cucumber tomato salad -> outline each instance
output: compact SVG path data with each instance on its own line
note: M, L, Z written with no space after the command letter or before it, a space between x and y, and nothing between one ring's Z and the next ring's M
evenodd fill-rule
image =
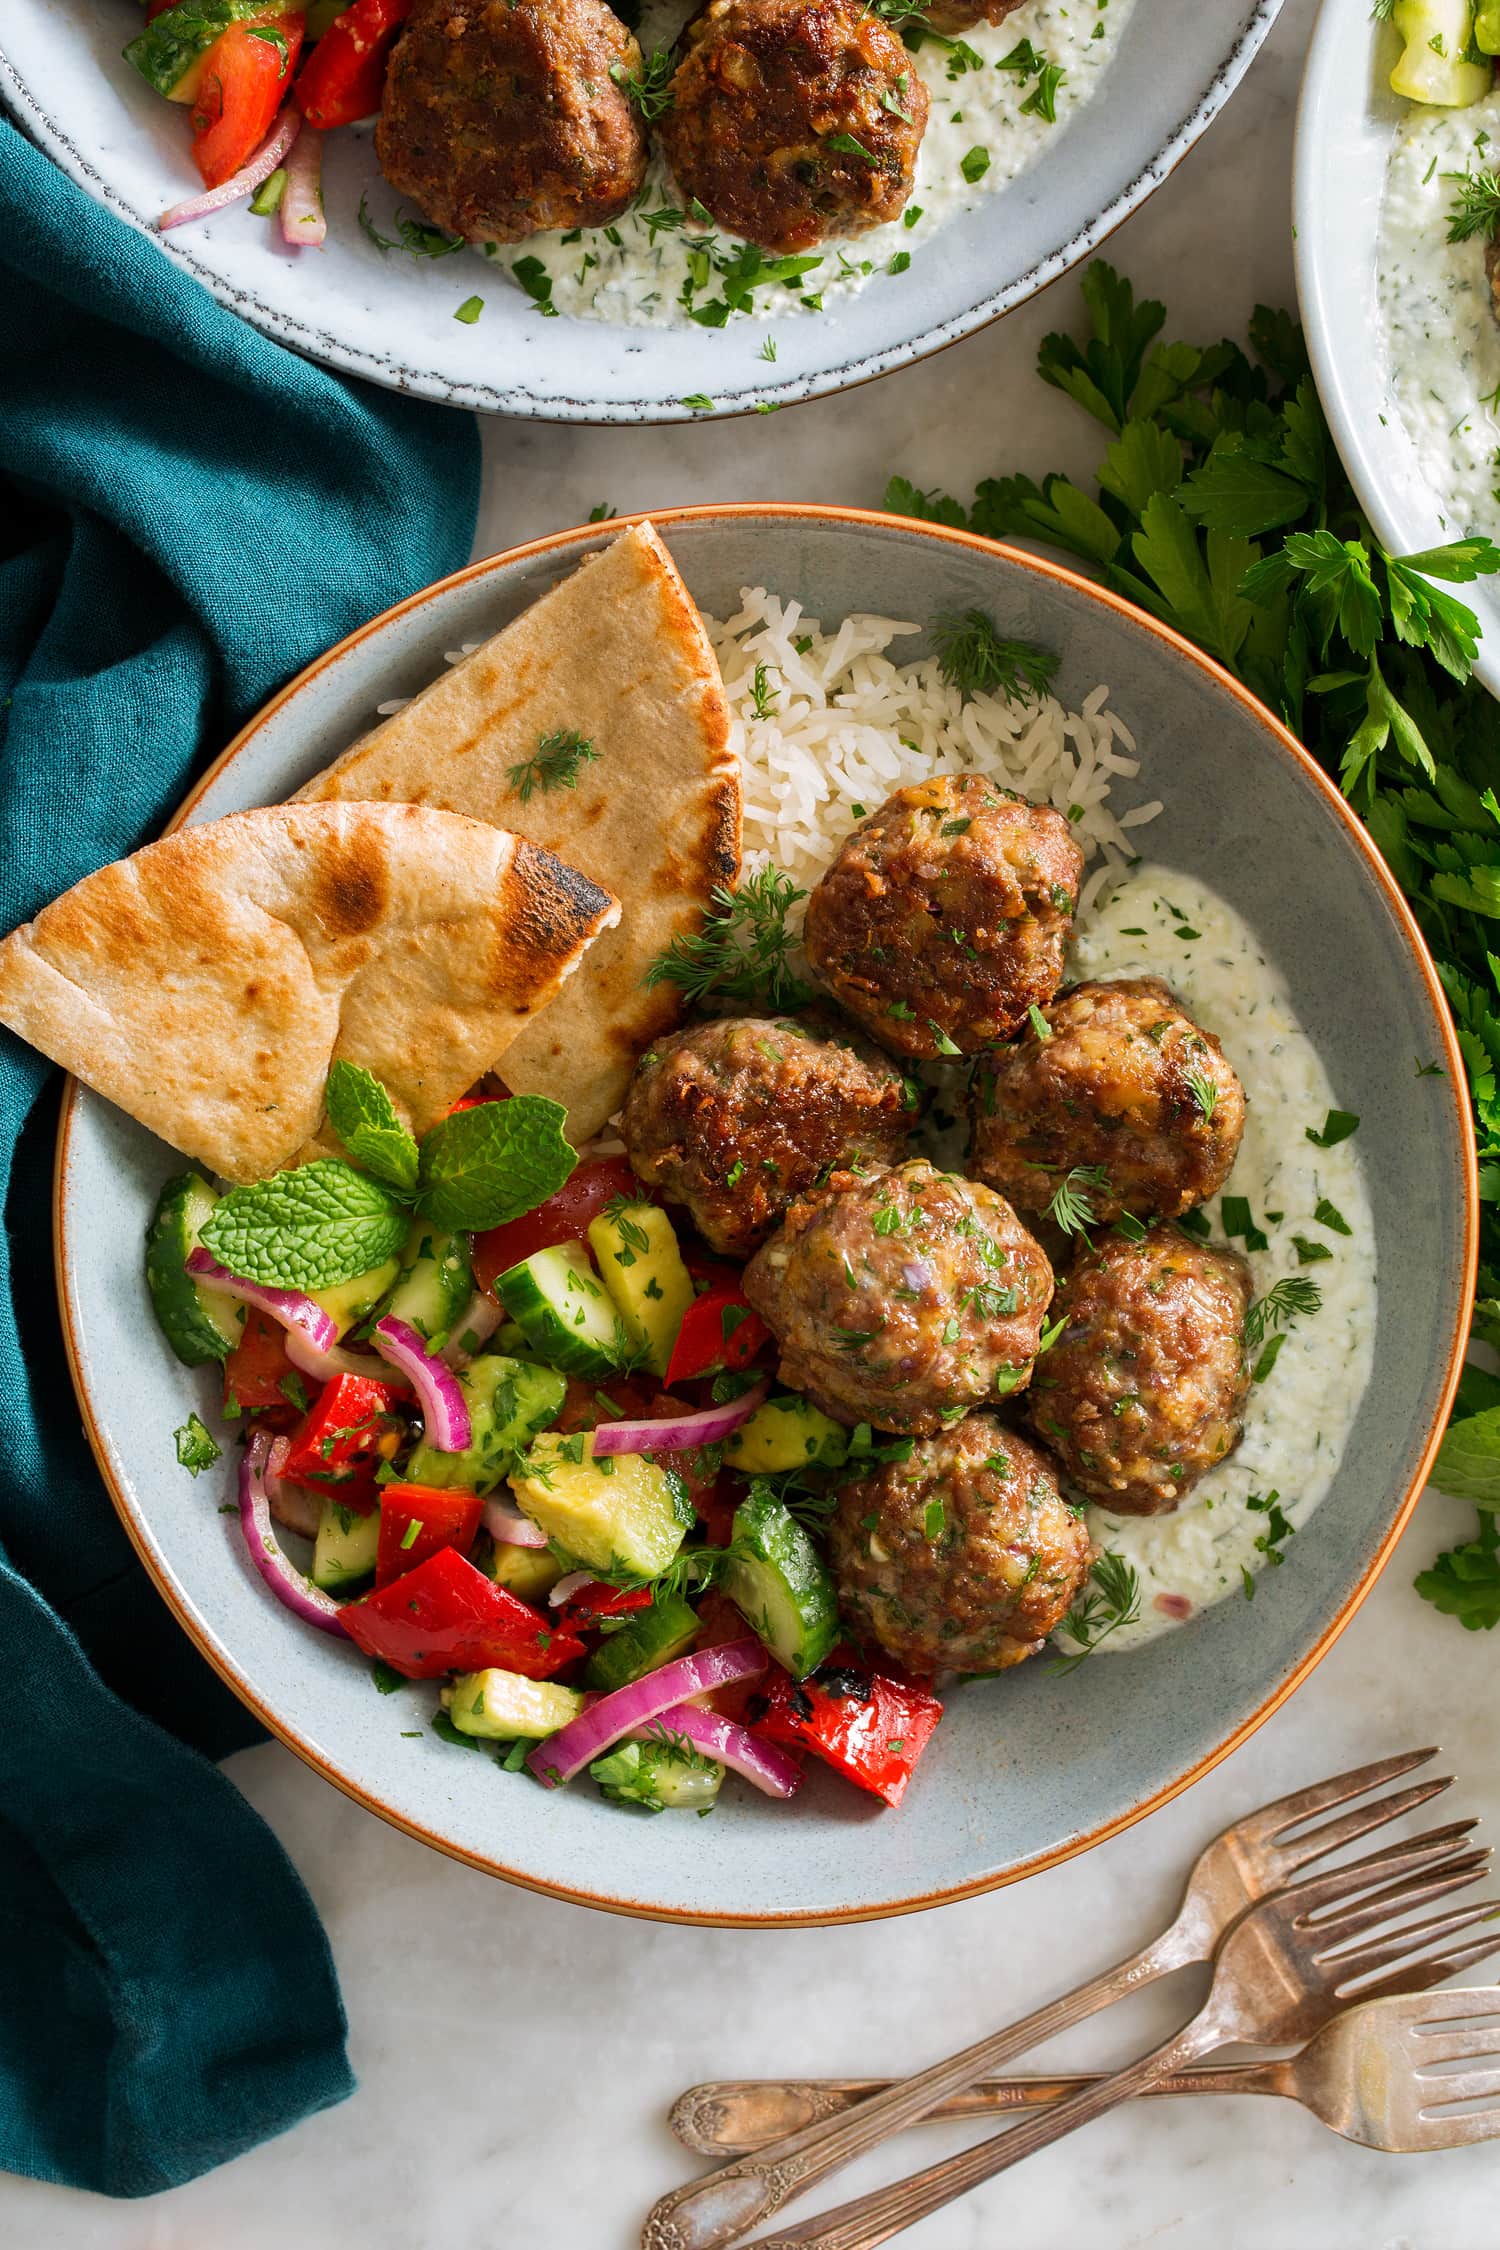
M704 1249L615 1155L579 1162L561 1134L561 1108L536 1097L470 1096L416 1146L377 1080L341 1062L329 1078L328 1119L354 1163L330 1155L224 1194L193 1170L164 1187L148 1236L147 1279L158 1322L180 1361L222 1368L223 1418L241 1449L237 1511L250 1559L273 1593L305 1624L348 1640L372 1662L378 1688L438 1682L437 1733L557 1789L587 1772L610 1799L651 1810L712 1807L727 1769L774 1798L793 1795L806 1751L887 1804L897 1804L942 1710L928 1689L841 1646L836 1587L813 1531L839 1469L909 1455L913 1441L840 1426L795 1392L770 1395L771 1335L742 1292L739 1267ZM196 1414L177 1433L178 1459L197 1475L224 1449Z

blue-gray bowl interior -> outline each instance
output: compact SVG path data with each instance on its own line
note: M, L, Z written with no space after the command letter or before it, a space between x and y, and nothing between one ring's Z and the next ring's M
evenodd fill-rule
M744 514L665 523L671 546L700 605L728 615L747 584L795 595L826 623L856 609L926 621L942 610L983 605L1011 632L1060 650L1059 694L1073 706L1101 681L1142 746L1141 791L1166 803L1149 832L1149 856L1201 876L1249 919L1327 1063L1338 1104L1359 1114L1381 1273L1373 1374L1332 1491L1298 1536L1286 1567L1261 1577L1253 1606L1236 1597L1134 1653L1054 1678L1041 1660L995 1681L958 1687L902 1810L890 1814L818 1770L789 1809L732 1786L711 1821L635 1818L603 1805L587 1786L553 1797L433 1739L403 1740L431 1689L378 1697L362 1658L285 1618L245 1565L218 1471L193 1483L174 1464L169 1433L195 1403L208 1413L212 1387L175 1364L153 1325L141 1275L141 1229L171 1155L104 1102L84 1093L70 1133L64 1181L65 1283L89 1408L116 1486L175 1602L221 1665L290 1739L372 1804L456 1850L534 1883L645 1911L736 1918L819 1918L890 1909L1021 1871L1132 1815L1201 1767L1271 1704L1345 1611L1391 1531L1441 1406L1465 1284L1464 1124L1450 1080L1414 1075L1413 1060L1444 1052L1435 1003L1402 925L1336 809L1259 716L1220 679L1127 614L1002 552L978 551L899 525ZM365 730L377 702L418 689L451 650L509 619L605 536L593 530L542 553L492 565L367 633L271 714L194 805L194 819L282 797Z

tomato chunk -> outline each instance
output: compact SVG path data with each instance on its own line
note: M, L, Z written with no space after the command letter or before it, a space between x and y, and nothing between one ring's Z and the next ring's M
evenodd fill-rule
M376 1471L395 1454L406 1424L394 1410L402 1394L379 1380L341 1373L328 1383L294 1434L282 1478L336 1493L341 1503L367 1515L377 1505Z
M668 1366L666 1380L669 1384L727 1370L739 1370L749 1365L769 1340L769 1331L760 1316L752 1309L736 1281L714 1283L690 1305L684 1315Z
M224 1362L225 1411L231 1418L242 1413L262 1416L261 1427L279 1430L291 1429L304 1409L297 1402L306 1395L304 1381L286 1354L284 1328L259 1309L247 1308L240 1337Z
M810 1750L848 1780L892 1806L900 1804L918 1759L942 1715L941 1701L903 1677L871 1670L847 1652L838 1653L800 1684L776 1668L769 1685L749 1698L745 1715L755 1731L771 1741Z
M442 1489L416 1484L387 1483L379 1492L380 1527L376 1569L377 1589L409 1573L444 1547L465 1553L472 1544L479 1525L482 1505L479 1495L460 1489Z
M536 1679L548 1678L584 1654L583 1643L492 1582L451 1547L444 1547L415 1569L362 1600L346 1604L339 1614L352 1639L368 1656L381 1658L407 1678L420 1679L496 1666Z
M564 1186L534 1210L506 1224L475 1236L472 1261L478 1285L493 1297L495 1278L541 1249L583 1238L589 1225L617 1195L634 1201L650 1199L624 1158L609 1158L578 1165Z
M305 29L304 14L296 12L268 14L264 22L230 24L206 54L192 111L193 155L206 187L217 187L237 173L265 140L291 84Z
M412 0L355 0L328 28L311 55L297 87L297 102L309 124L324 131L379 114L389 53L411 9Z

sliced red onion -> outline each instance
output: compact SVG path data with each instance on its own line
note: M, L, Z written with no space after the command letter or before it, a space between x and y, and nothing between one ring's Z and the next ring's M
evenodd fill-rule
M548 1598L550 1607L560 1608L582 1587L597 1583L596 1574L586 1568L569 1573L559 1579L550 1591Z
M310 1583L282 1550L273 1531L265 1475L270 1443L265 1432L257 1432L240 1462L238 1493L240 1522L252 1563L280 1602L301 1619L323 1631L347 1638L339 1607L330 1596Z
M277 122L268 138L240 171L218 187L171 207L157 221L158 231L167 231L189 221L209 215L253 193L281 163L298 137L301 124L300 113L289 107Z
M477 1290L462 1316L453 1323L448 1340L441 1355L447 1365L456 1370L467 1365L474 1352L485 1343L499 1326L504 1316L502 1308L484 1292Z
M263 1480L272 1518L281 1525L308 1538L316 1538L322 1505L319 1497L301 1485L283 1483L282 1472L290 1450L290 1438L279 1434L271 1442L263 1470Z
M760 1740L739 1723L715 1711L693 1704L685 1704L667 1710L647 1727L634 1730L638 1739L650 1739L664 1729L688 1739L696 1750L734 1770L767 1795L784 1799L795 1793L803 1777L799 1765L782 1747Z
M342 1374L378 1381L395 1390L409 1395L410 1386L397 1377L389 1362L372 1353L355 1353L338 1344L323 1348L315 1347L300 1330L288 1330L286 1345L287 1356L300 1371L321 1385Z
M470 1447L472 1432L470 1415L464 1395L451 1370L437 1357L429 1353L424 1340L412 1326L388 1315L375 1323L371 1336L382 1357L409 1379L416 1393L422 1411L426 1441L442 1452L461 1452Z
M323 134L310 126L298 138L287 159L285 188L279 210L283 239L292 246L321 247L326 238L327 229L322 190Z
M337 1324L313 1298L300 1292L262 1285L237 1276L216 1262L201 1244L190 1253L185 1264L189 1275L267 1314L290 1332L299 1331L317 1348L326 1351L337 1342Z
M620 1739L647 1726L650 1721L690 1698L763 1672L768 1660L760 1641L748 1637L678 1658L639 1680L602 1697L537 1748L526 1761L529 1769L548 1788L561 1786Z
M594 1456L694 1450L728 1436L762 1404L767 1394L768 1384L764 1382L732 1401L690 1413L654 1420L618 1420L604 1423L593 1432Z
M547 1535L511 1501L493 1493L483 1502L481 1519L484 1527L497 1543L532 1549L545 1549L548 1544Z

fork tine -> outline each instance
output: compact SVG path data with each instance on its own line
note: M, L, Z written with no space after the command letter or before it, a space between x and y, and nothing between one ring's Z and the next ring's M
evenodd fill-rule
M1424 2109L1440 2109L1460 2102L1500 2096L1500 2067L1431 2075L1424 2070L1417 2073L1431 2088L1431 2092L1423 2091L1422 2104Z
M1500 2111L1488 2110L1482 2112L1434 2118L1421 2117L1416 2120L1416 2131L1421 2139L1409 2145L1424 2152L1461 2147L1500 2137Z
M1299 1903L1298 1927L1318 1929L1311 1919L1320 1910L1361 1893L1436 1871L1446 1872L1455 1856L1453 1846L1456 1839L1454 1830L1442 1830L1391 1846L1354 1862L1297 1880L1282 1895ZM1458 1836L1466 1832L1461 1826Z
M1479 1880L1488 1868L1488 1853L1475 1853L1460 1856L1431 1871L1423 1880L1392 1884L1315 1924L1312 1934L1327 1940L1315 1957L1322 1962L1338 1962L1350 1941L1364 1932L1390 1923L1395 1917Z
M1352 1843L1371 1831L1401 1818L1452 1786L1454 1776L1447 1776L1414 1785L1343 1815L1280 1847L1285 1874Z
M1340 1972L1339 1993L1346 1993L1350 1981L1406 1958L1413 1958L1424 1953L1427 1946L1481 1922L1500 1919L1500 1900L1489 1899L1398 1929L1389 1937L1324 1960ZM1495 1931L1494 1943L1500 1944L1500 1930Z
M1358 2006L1383 1997L1417 1995L1443 1983L1447 1978L1490 1958L1500 1949L1500 1926L1491 1935L1442 1955L1421 1957L1362 1990L1357 1997ZM1463 1993L1441 1993L1434 1996L1441 2001L1463 2000Z
M1278 1840L1287 1828L1297 1825L1317 1813L1378 1788L1417 1768L1438 1754L1438 1745L1387 1758L1333 1777L1263 1807L1255 1818L1257 1823L1274 1821L1280 1825L1270 1831L1272 1840Z

